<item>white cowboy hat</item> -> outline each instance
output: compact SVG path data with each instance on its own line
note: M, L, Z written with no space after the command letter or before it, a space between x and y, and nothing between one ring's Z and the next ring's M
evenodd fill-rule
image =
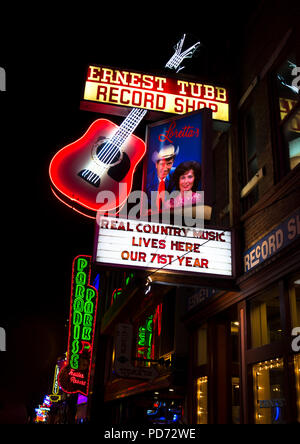
M171 145L167 145L161 148L159 152L155 150L152 156L152 161L155 163L159 161L160 160L168 158L177 156L179 152L179 146L175 149L174 145L170 144Z

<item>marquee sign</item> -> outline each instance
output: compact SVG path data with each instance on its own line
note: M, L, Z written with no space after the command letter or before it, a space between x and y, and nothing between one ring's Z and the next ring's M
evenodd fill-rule
M61 370L58 376L59 385L64 392L71 393L80 393L87 396L89 383L95 327L98 295L96 288L90 285L91 257L89 256L80 255L75 258L73 262L72 285L69 324L69 338L68 345L67 360L64 366Z
M229 122L229 108L228 91L224 87L216 86L204 83L197 83L179 79L146 74L112 68L90 65L88 69L84 92L84 100L107 104L146 109L150 111L156 111L179 114L183 114L205 108L211 109L213 114L213 119Z
M106 217L100 217L99 222L99 230L95 256L96 262L103 265L115 265L133 268L135 267L147 269L161 269L172 271L229 277L233 277L231 231L225 231L208 228L200 230L196 228L174 226L157 223Z

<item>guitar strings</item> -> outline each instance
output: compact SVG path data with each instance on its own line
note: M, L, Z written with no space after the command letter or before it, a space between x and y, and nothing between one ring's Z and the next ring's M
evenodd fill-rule
M109 141L105 143L103 148L99 154L97 155L98 159L102 161L103 163L107 161L109 162L116 154L118 150L118 144L117 146L118 139L120 139L122 135L125 139L126 133L126 125L127 127L127 124L129 129L130 120L133 115L134 115L135 111L135 109L133 109L129 115L118 129L114 135ZM111 159L108 159L110 155ZM110 149L113 148L113 150Z
M137 126L147 112L147 110L136 108L132 110L111 139L107 142L105 144L101 152L97 155L98 159L104 163L110 163L126 140Z
M142 110L135 108L128 116L112 138L104 147L103 154L101 151L99 158L102 162L106 162L110 163L110 161L114 158L117 153L119 149L125 141L126 139L132 132L147 111L148 110ZM111 147L113 150L111 151Z
M119 149L123 144L128 136L132 133L135 128L139 123L147 112L147 110L140 109L134 108L129 114L117 130L115 134L105 143L103 148L97 156L99 160L101 160L104 165L98 165L99 170L96 173L92 170L87 169L84 171L82 176L88 180L94 183L97 179L97 175L103 176L102 175L108 167L109 165L105 166L104 162L110 163L117 153Z

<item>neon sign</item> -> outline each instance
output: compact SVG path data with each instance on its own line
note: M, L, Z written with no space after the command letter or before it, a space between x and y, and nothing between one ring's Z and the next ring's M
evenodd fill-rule
M53 402L57 402L61 400L61 395L59 394L60 388L58 382L58 375L60 370L60 366L57 364L55 367L53 384L52 389L52 393L49 397L52 403Z
M155 350L158 344L157 341L161 334L162 318L162 304L159 304L156 308L154 314L148 317L143 325L139 327L137 335L137 358L141 358L146 360L155 359Z
M122 106L146 109L152 111L156 111L179 114L183 114L201 109L205 107L211 109L215 120L229 121L229 108L228 91L223 87L200 83L191 82L175 78L171 78L121 70L100 66L89 66L85 85L84 100L100 103Z
M58 376L59 385L65 393L80 393L86 396L88 395L88 390L90 373L97 308L98 294L96 288L90 285L91 257L80 255L75 258L73 262L72 284L69 325L69 339L68 344L67 361Z
M76 211L90 218L95 218L95 213L99 211L103 212L112 211L123 207L131 191L133 184L133 177L136 168L142 159L146 151L146 147L143 140L132 134L147 113L147 108L135 107L133 102L133 108L119 127L107 119L96 119L82 137L58 151L51 161L49 168L49 173L52 184L51 188L55 196L61 201ZM166 66L174 69L179 68L182 61L186 58L191 58L200 43L199 42L182 52L185 34L176 47L175 53ZM106 203L100 202L99 195L101 191L112 193L109 199L105 199ZM97 89L97 79L90 73L91 79L90 86ZM131 81L131 85L135 85L136 79ZM126 105L131 106L127 100ZM87 100L93 100L92 96Z
M139 327L138 338L138 342L137 353L138 357L144 358L147 359L151 359L152 353L152 341L153 319L153 315L152 315L147 318L145 325Z

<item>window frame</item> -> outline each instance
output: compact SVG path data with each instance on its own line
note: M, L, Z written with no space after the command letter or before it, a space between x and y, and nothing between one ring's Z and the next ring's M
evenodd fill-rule
M257 292L247 299L245 304L246 312L246 337L244 357L245 361L244 363L247 376L247 386L244 395L247 399L247 423L254 424L254 404L253 381L253 375L252 370L254 364L276 358L283 358L284 366L284 392L286 399L287 410L286 413L287 418L293 418L292 422L296 422L295 412L297 411L294 389L295 385L295 378L293 365L294 353L291 348L291 322L289 292L289 283L291 276L289 276L273 283L261 291ZM251 348L251 339L250 302L265 292L266 289L277 284L279 287L280 317L283 334L281 339L271 343L255 348Z
M298 95L298 101L294 108L282 119L280 113L279 95L278 92L276 75L285 61L289 59L289 55L294 52L296 53L296 63L299 68L300 66L300 44L295 43L297 36L293 33L290 37L285 47L268 74L268 84L271 126L271 137L274 171L274 183L277 183L293 170L290 169L289 149L284 137L284 127L287 121L300 106L300 92Z
M249 165L253 160L258 158L257 155L257 144L255 148L255 153L248 159L248 144L246 124L246 116L250 113L254 106L254 98L252 93L243 105L239 111L239 120L238 124L239 130L239 141L241 148L241 182L242 190L256 175L250 177L249 170ZM241 203L241 211L243 215L249 210L259 201L258 188L258 183L256 183L254 187L244 197L240 197ZM255 136L256 134L256 127L255 114L253 111L254 119L254 124Z

